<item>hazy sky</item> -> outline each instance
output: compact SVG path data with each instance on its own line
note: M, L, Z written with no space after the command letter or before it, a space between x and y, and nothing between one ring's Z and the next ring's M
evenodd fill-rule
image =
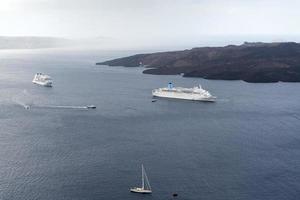
M254 0L0 0L0 35L15 36L21 35L52 36L80 38L91 37L105 36L122 40L132 41L163 41L168 40L173 42L180 41L195 41L202 37L207 36L246 35L248 36L265 35L275 35L273 39L289 40L289 36L300 35L300 0Z

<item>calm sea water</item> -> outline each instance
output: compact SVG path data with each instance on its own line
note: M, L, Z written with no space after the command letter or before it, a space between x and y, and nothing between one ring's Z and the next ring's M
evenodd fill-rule
M47 50L33 50L29 51L0 51L0 200L97 200L101 199L118 200L165 200L172 199L172 193L179 193L177 199L194 200L300 200L300 83L251 84L240 81L215 81L175 76L163 76L143 75L141 68L131 68L95 66L94 62L132 54L137 52L75 51ZM190 87L199 83L218 97L217 103L205 103L159 99L156 103L151 102L151 89L166 85L170 81L177 85ZM141 163L145 166L154 193L148 196L130 193L128 188L140 185ZM51 75L54 80L54 88L40 87L31 83L33 76L37 71ZM95 110L37 108L33 106L57 105L78 106L92 104L98 106ZM23 104L33 105L32 109L24 110Z

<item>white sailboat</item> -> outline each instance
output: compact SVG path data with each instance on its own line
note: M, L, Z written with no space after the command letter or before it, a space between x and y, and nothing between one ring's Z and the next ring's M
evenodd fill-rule
M146 174L146 172L143 165L142 166L142 187L138 187L130 188L130 191L136 193L147 194L151 194L152 192L150 184L148 178Z

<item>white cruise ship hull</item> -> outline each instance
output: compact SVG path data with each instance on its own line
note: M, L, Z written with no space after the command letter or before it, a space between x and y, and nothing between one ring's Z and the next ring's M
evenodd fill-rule
M152 93L153 96L156 97L166 98L179 99L187 100L198 101L211 102L215 102L216 98L217 97L210 96L212 97L203 97L202 95L189 93L181 93L169 91L168 92L164 91L158 91L154 90Z
M47 87L52 87L52 82L43 82L35 80L31 81L35 84Z

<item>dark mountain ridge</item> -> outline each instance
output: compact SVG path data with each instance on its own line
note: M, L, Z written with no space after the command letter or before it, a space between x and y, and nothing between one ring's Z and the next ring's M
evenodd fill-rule
M123 58L116 59L100 63L97 65L121 66L130 67L145 66L147 69L143 73L149 74L166 75L171 75L182 74L186 77L201 77L207 79L230 80L243 80L247 82L300 82L300 44L292 42L282 43L249 43L245 42L242 46L231 45L223 47L206 47L194 48L189 50L166 52L162 52L147 54L140 54Z

